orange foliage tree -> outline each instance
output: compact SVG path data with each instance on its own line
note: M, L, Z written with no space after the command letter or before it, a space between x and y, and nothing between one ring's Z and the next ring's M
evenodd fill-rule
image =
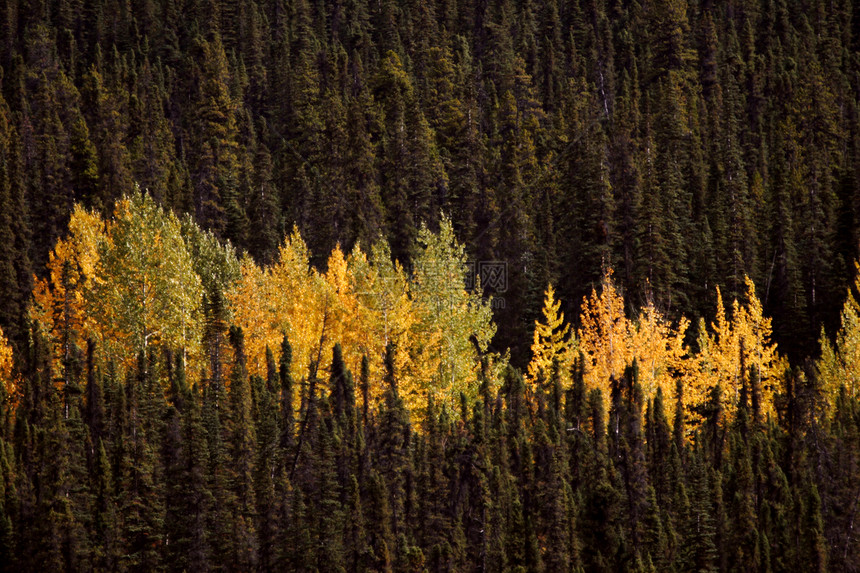
M757 371L761 392L761 402L763 413L773 413L773 394L780 375L787 365L777 352L776 344L771 341L771 319L764 316L762 305L755 293L755 286L751 278L745 277L747 304L741 304L737 299L733 300L731 318L727 317L721 294L717 287L717 316L710 329L706 329L702 321L700 327L699 348L692 392L696 399L703 399L710 388L718 384L722 387L726 409L729 413L736 408L743 384L749 382L751 373Z
M593 288L592 294L583 301L580 328L578 332L579 347L585 357L585 382L589 387L601 389L605 396L609 395L611 378L618 378L624 375L625 369L635 361L639 364L639 382L647 399L655 397L658 387L666 397L676 395L676 381L680 379L686 387L690 382L689 353L683 342L689 323L683 317L675 327L667 321L651 302L641 310L635 320L628 319L624 311L624 299L617 291L609 271L604 275L599 293ZM685 403L692 403L691 397L685 394Z
M3 332L2 328L0 328L0 386L4 392L0 396L0 401L5 399L12 403L16 402L18 395L18 390L17 385L13 379L13 361L12 350Z

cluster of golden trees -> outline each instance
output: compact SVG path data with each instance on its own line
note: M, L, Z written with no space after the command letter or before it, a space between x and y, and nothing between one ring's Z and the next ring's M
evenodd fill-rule
M586 387L601 389L607 396L612 379L623 376L626 368L635 362L638 366L639 382L647 399L653 398L659 388L665 397L675 397L680 387L684 405L695 406L708 398L711 388L719 384L723 390L724 405L729 413L737 400L745 378L754 373L759 378L765 412L771 410L774 388L787 364L779 355L771 337L771 320L765 317L753 283L747 278L746 302L733 301L729 318L718 287L716 320L708 326L703 319L698 328L697 352L684 343L690 321L684 318L674 325L652 304L642 307L636 316L628 319L623 298L616 288L610 271L604 275L599 292L596 288L582 303L579 326L575 335L567 336L569 325L565 324L551 286L547 290L542 321L537 321L533 345L533 359L529 366L529 381L534 384L551 375L553 367L564 373L570 369L576 356L582 355Z
M62 374L72 353L84 347L88 338L96 341L100 354L122 368L130 365L152 345L183 350L191 376L205 377L213 357L205 354L206 338L234 323L244 329L250 372L264 374L267 348L278 354L284 334L293 348L292 372L298 381L314 375L322 378L335 343L341 343L347 364L357 372L364 356L368 356L371 380L381 380L386 346L392 344L402 394L411 407L425 404L427 393L456 404L460 394L475 395L479 368L478 352L486 352L495 331L489 301L465 289L466 254L456 241L450 221L443 218L438 233L422 227L411 275L393 258L386 242L379 241L366 252L357 244L347 256L338 247L331 253L324 273L310 266L308 248L296 230L286 238L272 266L260 266L247 256L239 259L231 246L200 230L190 219L182 220L158 206L148 194L136 193L118 202L110 220L77 206L72 213L67 236L59 241L50 255L47 277L36 281L30 316L54 346L55 369ZM490 356L490 368L499 369L503 361ZM370 387L373 398L381 394L381 383Z
M365 251L357 244L348 255L335 248L323 272L310 266L308 248L296 230L286 238L273 265L261 266L248 257L238 258L231 246L157 206L147 194L136 193L118 202L110 220L77 206L71 217L68 235L57 243L51 254L46 278L37 280L29 316L53 345L57 373L67 369L69 358L92 338L103 357L123 369L152 345L183 350L191 376L205 377L212 360L205 352L207 332L230 323L244 328L250 372L264 374L267 348L277 354L285 334L293 347L292 371L298 381L314 375L322 379L333 345L340 342L347 365L356 372L366 355L370 367L371 397L381 395L386 347L391 343L401 391L409 407L418 408L432 395L436 401L454 406L462 394L472 399L477 392L483 354L491 385L499 380L507 358L487 351L495 330L488 301L481 298L480 289L466 290L465 251L455 239L450 221L443 219L438 233L422 228L411 274L392 258L388 245L381 240ZM555 375L568 379L576 357L581 355L585 384L608 393L611 379L621 377L628 366L637 362L640 383L647 399L660 391L669 398L681 391L684 404L691 408L705 400L714 386L720 384L727 413L733 411L744 381L757 376L764 412L772 411L774 392L788 365L771 340L771 320L765 316L751 280L747 279L744 301L733 300L728 310L717 288L716 318L710 325L700 320L695 351L685 341L690 321L669 322L652 303L630 316L609 272L584 301L576 330L566 323L552 285L547 288L542 320L536 321L527 382L537 386ZM831 395L843 384L856 393L860 374L860 303L849 293L835 346L822 334L820 369L823 384ZM12 381L12 355L0 331L0 378Z

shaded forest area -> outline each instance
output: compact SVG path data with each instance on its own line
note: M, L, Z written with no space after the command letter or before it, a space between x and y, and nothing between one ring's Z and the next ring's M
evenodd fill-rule
M420 222L437 225L441 212L449 213L472 261L507 261L508 280L493 348L511 348L513 364L526 366L529 340L547 282L555 284L567 316L575 316L582 298L611 266L632 309L651 301L670 317L713 317L715 285L729 300L743 293L745 274L756 282L780 346L794 360L814 353L822 324L832 336L858 251L858 25L850 2L720 1L471 2L141 1L6 1L0 8L0 65L3 71L0 110L0 237L5 248L0 253L0 324L18 345L27 339L23 316L35 274L41 276L54 240L63 233L74 200L109 214L113 201L138 184L171 210L193 213L199 223L263 263L272 262L279 243L296 222L319 269L338 241L345 251L383 236L408 270Z

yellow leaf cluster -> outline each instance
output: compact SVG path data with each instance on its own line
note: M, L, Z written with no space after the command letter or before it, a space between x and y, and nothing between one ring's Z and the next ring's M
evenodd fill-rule
M414 271L409 292L413 302L416 320L409 334L410 363L404 375L405 383L402 395L406 404L413 407L424 406L427 395L432 395L437 404L446 403L452 411L457 412L460 393L471 399L477 395L479 364L477 351L485 352L495 332L490 304L481 297L480 283L469 293L465 287L466 261L464 247L455 240L452 222L443 215L438 233L433 233L423 224L418 236L419 251L414 262Z
M641 310L635 320L628 319L624 311L624 299L618 292L612 280L610 270L603 278L600 294L593 288L592 294L583 301L580 328L578 332L579 347L586 359L584 377L587 386L601 389L605 396L609 395L611 378L617 379L624 375L625 369L636 361L639 366L639 382L647 400L653 398L660 387L665 397L675 396L676 380L681 379L687 385L689 381L689 354L683 342L689 322L683 317L674 328L651 303ZM688 395L685 391L685 403L693 403L694 395Z
M312 360L323 356L331 319L325 315L331 311L324 306L332 301L321 295L323 282L318 272L310 267L307 247L296 228L280 248L278 259L271 267L261 268L247 256L241 262L241 279L226 295L232 309L234 322L244 330L249 373L265 374L265 348L279 349L282 338L286 333L293 348L292 374L297 381L304 378Z
M639 381L646 396L652 398L656 395L657 389L661 389L664 397L674 396L676 392L676 380L680 378L685 383L684 404L698 403L700 396L689 393L686 389L690 382L689 369L689 353L684 344L684 338L690 322L682 317L674 328L651 303L641 310L632 332L632 349L639 366Z
M609 396L610 378L622 376L626 367L631 364L634 356L632 342L633 326L625 315L623 298L616 289L611 277L611 272L607 272L604 276L599 294L593 287L591 295L583 300L581 315L581 325L577 333L580 349L585 357L585 382L588 387L601 389L605 397Z
M347 261L350 274L350 282L358 304L354 314L352 327L356 330L354 356L349 356L350 346L345 346L347 365L357 373L361 354L369 357L371 377L379 380L384 369L385 347L391 342L394 346L394 367L397 372L406 372L409 364L409 334L417 320L413 303L409 295L409 284L402 266L392 259L387 243L381 242L372 246L370 258L356 245ZM371 387L371 398L376 399L381 396L382 386L374 383Z
M60 361L64 354L62 346L81 345L88 335L94 331L94 326L86 312L86 296L97 279L97 269L100 261L99 246L105 239L105 224L98 213L88 211L76 203L69 222L69 234L58 241L55 247L49 254L48 273L45 278L34 278L33 300L29 310L29 318L42 329L42 334L55 343L53 355L55 373L60 367ZM63 330L69 333L71 339L63 341Z
M62 373L62 360L76 346L82 348L89 337L95 339L101 348L121 365L127 366L133 363L137 354L150 343L162 343L174 349L181 349L200 360L200 278L193 272L190 256L182 239L178 220L170 213L163 211L152 198L138 192L117 202L113 216L107 224L98 214L76 205L70 219L68 235L57 242L49 257L47 278L35 280L34 294L29 315L53 344L54 370Z
M700 328L698 363L695 375L695 383L690 389L697 398L703 398L708 390L718 384L722 386L724 399L730 413L737 404L742 386L749 377L752 366L759 372L762 394L762 407L764 413L772 413L774 388L778 374L785 368L785 363L777 353L776 344L771 341L771 319L764 316L762 306L755 293L755 286L750 277L745 277L747 304L743 305L737 300L733 300L731 320L727 317L721 294L717 288L717 315L710 331Z
M2 328L0 328L0 382L5 390L4 395L14 403L17 398L17 386L16 382L13 378L13 361L12 350L3 332Z
M820 337L821 357L818 363L819 376L825 400L831 407L843 384L849 396L856 397L860 391L860 305L849 288L847 299L844 304L841 316L841 326L836 336L835 347L830 343L823 330ZM860 265L855 261L855 267L858 271L854 284L854 288L860 290Z
M326 272L321 274L311 267L307 248L296 228L279 251L279 257L271 267L260 268L247 256L241 263L241 279L227 295L235 322L245 333L249 372L259 374L265 373L265 350L267 346L277 353L283 336L287 335L293 350L292 373L295 380L304 380L312 369L323 379L335 343L341 344L347 366L355 372L359 372L362 356L368 355L372 375L382 372L385 347L388 341L399 342L413 322L405 275L400 266L391 263L389 250L381 246L374 248L371 261L357 246L347 258L338 246L329 258ZM403 367L407 354L399 351L396 364ZM382 393L378 385L373 385L374 397Z
M560 310L561 301L555 300L555 290L551 284L546 288L543 311L543 322L535 320L535 327L531 349L532 353L532 359L528 367L528 379L530 384L535 384L542 376L545 380L550 373L556 361L561 372L566 372L569 368L571 360L571 350L575 344L575 340L568 337L571 325L564 323L564 315Z
M338 247L330 254L325 273L319 273L310 266L307 248L296 229L281 248L277 261L269 268L260 268L247 257L241 264L241 278L227 296L235 323L245 331L249 372L261 374L265 372L265 350L267 346L276 352L285 333L293 349L292 374L297 381L314 372L325 380L333 345L340 342L347 367L358 373L363 355L368 357L372 382L370 396L375 400L382 395L385 351L389 342L395 346L394 364L401 395L408 406L418 408L424 406L428 392L455 402L460 391L471 393L476 387L478 365L470 336L475 335L485 350L492 334L489 308L463 289L463 264L453 242L453 232L449 229L438 236L426 234L428 249L425 263L432 259L446 268L446 276L419 272L410 280L399 263L392 260L388 245L382 241L371 248L369 255L356 246L347 257Z

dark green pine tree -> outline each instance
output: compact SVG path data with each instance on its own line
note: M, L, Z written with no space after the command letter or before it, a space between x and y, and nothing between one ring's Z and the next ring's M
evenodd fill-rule
M369 568L373 553L369 543L364 512L361 499L361 490L356 476L352 475L347 497L348 501L345 506L346 514L344 545L347 553L345 560L345 568L352 571L365 570Z
M256 496L254 492L254 475L256 442L254 420L252 414L251 392L246 363L243 331L235 326L230 328L230 339L234 356L231 372L228 396L229 403L228 448L228 474L227 481L233 504L230 508L232 515L232 528L233 547L228 560L241 570L250 570L256 567L259 558L255 526L256 514Z
M338 478L336 452L339 440L332 430L331 419L321 419L317 428L310 428L313 434L308 441L310 448L302 461L313 483L307 490L308 498L312 512L308 526L310 530L313 553L316 568L321 571L345 571L346 549L343 544L345 531L343 498Z
M806 307L803 295L802 275L796 240L797 235L794 220L793 197L799 194L795 187L803 183L797 179L797 170L791 170L791 165L800 159L795 155L798 151L788 124L781 122L775 132L772 145L773 157L770 163L771 180L769 204L771 210L769 239L771 244L774 272L769 299L769 309L773 315L773 330L781 346L791 355L798 353L807 325Z
M244 244L246 228L245 213L238 197L239 167L237 152L238 142L235 101L229 87L231 77L224 48L219 34L215 32L209 39L197 38L196 45L197 60L195 64L196 88L194 105L190 106L195 130L192 134L193 156L189 156L194 190L193 202L195 214L199 223L205 228L214 230L218 236L229 239L238 244Z
M182 421L180 412L177 408L177 400L168 407L165 417L165 430L162 454L164 471L163 476L165 491L165 503L164 532L166 555L166 562L171 570L181 571L189 569L187 548L188 542L187 536L186 510L183 497L183 486L187 477L184 473L187 465L183 458Z
M646 433L648 467L650 482L653 487L658 502L663 503L670 494L670 486L666 469L670 455L672 440L671 428L665 415L664 404L662 389L658 388L657 392L647 412Z
M280 436L278 424L278 375L272 352L268 347L266 355L268 376L265 382L257 376L253 377L255 416L254 424L257 430L257 454L254 479L254 486L257 497L256 513L257 517L256 529L259 541L259 567L263 570L270 570L276 567L278 559L278 544L279 527L278 516L282 511L283 500L276 492L276 476L281 464L278 451Z
M118 460L119 466L115 474L119 492L118 508L122 517L122 541L120 566L133 571L146 571L160 566L162 559L159 548L163 541L163 484L158 481L158 448L161 443L160 432L161 420L156 418L156 392L161 393L161 382L153 379L155 371L141 353L134 371L129 376L126 386L128 394L126 419L124 420L122 458Z
M84 188L75 190L76 199L102 212L108 212L113 201L133 190L134 184L131 160L127 146L129 127L128 90L122 83L128 79L127 63L119 53L114 51L111 64L100 69L94 66L85 77L83 94L96 148L91 150L87 140L86 125L76 128L75 146L74 159L82 168L93 169L97 150L98 184L97 192L89 196L83 194L96 184L94 176L85 176L85 170L77 176Z
M186 212L192 211L191 191L186 184L176 157L176 143L169 118L164 114L167 101L163 67L157 64L153 65L147 56L141 64L129 103L129 112L131 116L128 150L134 181L158 202L177 211Z
M392 518L389 503L389 495L385 484L385 480L376 469L372 469L368 480L367 491L367 501L364 505L368 540L371 552L369 559L369 568L383 573L389 573L393 571L393 555L395 548L394 537L391 526Z
M826 539L824 535L824 523L822 515L821 499L816 486L807 474L803 480L797 494L798 500L798 537L800 541L798 565L808 571L821 572L828 570L828 548Z
M583 565L586 570L603 571L613 570L618 561L623 542L621 521L623 512L623 496L617 487L617 478L614 467L607 456L606 435L606 425L603 421L603 401L599 390L594 389L589 396L588 405L592 435L592 445L586 456L587 464L584 474L582 497L583 497L579 526L581 532Z
M93 517L93 546L92 561L94 569L113 570L118 569L120 556L119 550L120 518L116 504L116 494L111 465L103 441L99 438L97 456L93 480L94 484Z
M704 572L717 571L717 552L714 540L716 532L713 517L712 497L709 487L708 470L704 462L704 450L696 446L689 459L687 478L690 484L690 509L687 522L683 527L685 542L683 549L682 560L684 569Z
M212 563L226 563L233 551L233 515L230 509L235 506L228 476L230 453L225 439L226 431L222 416L229 412L229 403L224 391L223 382L216 379L214 374L204 381L201 414L202 427L205 431L206 443L206 481L205 486L211 494L211 510L205 514L206 520L205 531L208 532L209 544L212 549Z
M356 413L355 388L351 372L347 368L343 359L340 343L334 345L330 374L330 390L329 403L334 424L334 430L337 441L336 455L336 469L341 503L346 509L348 506L352 477L358 474L362 445L362 441Z
M635 559L642 559L643 527L642 522L647 511L647 497L648 477L642 417L643 393L638 381L638 363L634 361L633 366L628 368L623 379L625 385L626 417L624 421L625 444L626 448L622 455L622 473L625 485L627 506L626 523L631 550Z
M257 143L256 151L251 178L251 187L248 197L247 213L249 229L254 230L248 234L247 246L249 251L255 259L264 263L271 263L275 257L282 232L281 208L276 186L274 180L274 167L271 153L264 142L267 138L265 132L260 137L261 141Z
M379 425L377 440L379 473L383 477L387 496L386 505L390 514L389 528L395 538L407 531L406 512L406 485L407 474L411 474L409 449L411 438L411 429L408 411L399 395L397 384L397 375L394 369L394 346L390 342L387 347L385 364L386 368L384 397L377 416ZM385 543L393 557L395 547L391 544Z
M281 455L291 464L295 446L295 427L293 381L291 372L292 356L292 349L286 333L282 341L279 371L279 379L280 383L279 392L280 413L279 426L280 437L279 444Z
M599 123L600 115L599 102L589 95L575 92L569 98L568 108L571 119L571 144L563 153L564 166L559 213L571 213L572 217L563 217L560 224L560 241L571 244L571 249L565 249L565 260L562 266L562 282L580 287L567 293L573 300L579 300L590 291L590 286L599 282L605 270L614 266L613 256L616 248L617 239L615 198L611 184L608 160L609 142ZM585 273L579 279L573 280L573 273Z
M411 258L418 230L422 222L432 224L437 221L440 210L446 206L445 198L448 182L428 122L420 108L415 89L398 55L390 51L380 62L380 68L374 83L374 93L382 105L384 113L384 130L379 158L380 163L381 191L388 217L388 235L393 257L405 262Z
M20 153L20 139L12 121L11 112L0 94L0 242L4 247L0 252L0 296L5 302L0 309L0 324L6 336L22 350L26 329L23 323L27 294L30 289L31 275L28 238L30 223L26 215L25 208L27 204L23 199L24 185Z
M0 438L0 570L4 573L15 571L17 556L15 544L15 534L12 519L18 500L17 492L14 485L15 479L12 467L9 461L9 456L12 452L12 444Z
M97 444L107 437L105 433L105 424L106 420L104 395L102 387L101 372L96 368L95 357L96 343L90 338L87 342L86 361L86 377L85 400L82 413L89 432L89 439L91 444Z
M418 539L422 547L427 548L432 563L435 556L443 554L443 547L447 540L445 535L451 526L446 503L445 455L443 443L445 430L440 419L440 415L431 396L429 396L424 419L424 435L420 438L419 445L421 453L416 460L416 484L421 494L418 499L419 507L417 513L417 518L420 525L418 529Z
M208 487L207 476L209 465L209 451L207 441L207 434L201 409L201 393L195 384L189 391L184 414L183 425L184 460L186 464L183 503L186 513L185 517L186 529L184 533L187 539L187 559L190 571L200 572L209 570L212 552L211 543L211 533L207 526L207 522L213 501L213 497ZM177 366L177 371L182 373L182 366ZM180 364L180 356L176 362Z
M742 406L738 411L737 418L729 438L729 456L727 460L729 467L727 490L732 493L727 509L730 517L731 538L728 543L729 551L728 555L730 567L748 570L757 569L761 563L761 553L755 495L755 478L750 449L744 428L748 423L748 409Z

